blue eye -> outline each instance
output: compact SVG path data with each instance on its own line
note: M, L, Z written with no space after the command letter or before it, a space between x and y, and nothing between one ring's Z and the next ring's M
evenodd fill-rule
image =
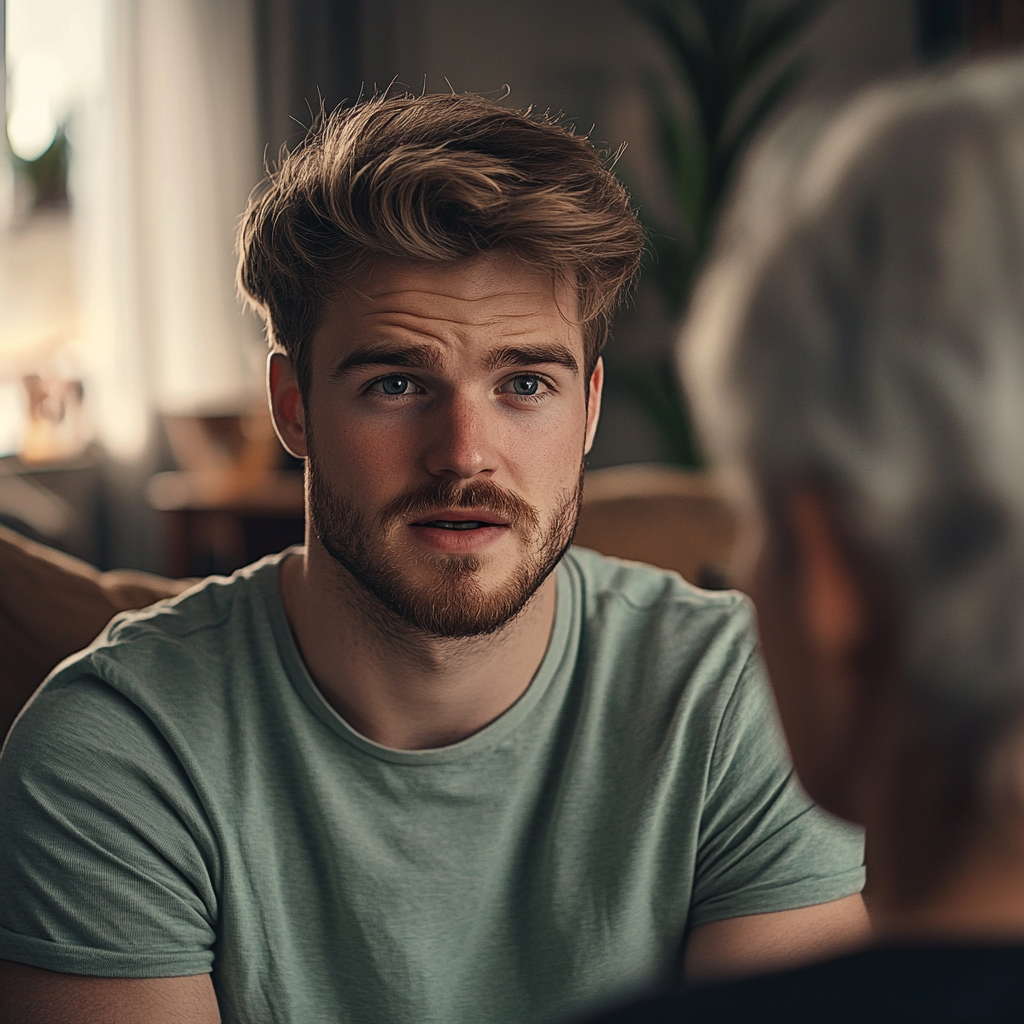
M408 378L403 376L395 375L382 379L373 386L378 389L384 394L392 396L399 396L407 394L410 390L412 386L412 381Z
M537 377L526 375L515 377L511 382L512 390L514 394L526 396L536 395L539 389L541 381Z

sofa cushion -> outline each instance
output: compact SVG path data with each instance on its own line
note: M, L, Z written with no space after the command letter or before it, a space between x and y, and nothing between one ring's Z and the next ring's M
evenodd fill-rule
M0 708L0 738L5 736L19 711L52 668L69 655L89 644L116 612L138 608L181 592L196 581L171 579L137 571L121 570L103 573L87 563L27 539L9 529L0 526Z

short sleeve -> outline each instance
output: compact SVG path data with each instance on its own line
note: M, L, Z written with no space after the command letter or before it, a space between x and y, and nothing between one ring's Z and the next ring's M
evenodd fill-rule
M721 720L710 765L707 790L701 818L690 927L715 920L803 907L827 902L859 892L864 884L862 831L824 812L809 799L793 772L772 695L761 662L755 650L745 664Z
M13 729L0 759L0 957L60 972L126 978L181 976L209 972L212 964L217 912L215 847L197 795L165 739L135 705L96 677L56 678L42 688Z

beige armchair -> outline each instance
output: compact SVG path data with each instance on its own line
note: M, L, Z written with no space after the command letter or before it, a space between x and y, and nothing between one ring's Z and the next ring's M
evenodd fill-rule
M588 472L585 479L583 507L574 543L606 554L674 570L695 585L719 588L725 585L727 568L736 537L736 517L716 479L710 474L679 469L671 466L637 464Z

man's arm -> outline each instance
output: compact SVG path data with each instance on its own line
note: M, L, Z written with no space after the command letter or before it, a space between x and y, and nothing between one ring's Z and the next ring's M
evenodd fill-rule
M796 909L738 917L707 923L694 929L687 940L684 956L684 974L687 981L696 984L790 968L841 955L866 944L870 937L869 919L861 896L857 894L823 904Z
M135 979L89 977L59 973L13 962L0 960L0 1019L8 1024L196 1024L220 1024L220 1014L209 974L167 978Z
M217 1005L207 973L212 965L219 903L212 875L219 867L215 841L182 766L154 726L135 704L96 677L83 674L66 683L46 684L10 733L0 763L0 962L0 1010L0 1021L118 1022L218 1020Z

